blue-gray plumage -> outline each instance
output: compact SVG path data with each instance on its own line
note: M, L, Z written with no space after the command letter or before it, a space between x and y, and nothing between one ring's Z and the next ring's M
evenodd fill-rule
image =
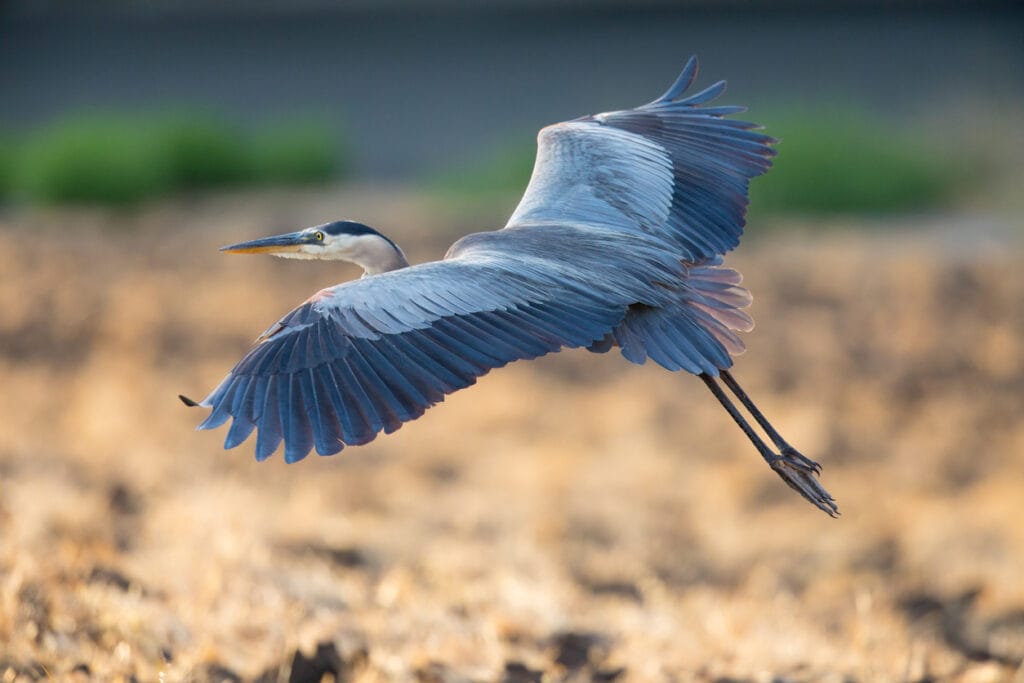
M452 246L443 260L411 266L396 244L370 227L347 220L223 248L232 253L267 253L294 258L350 260L364 267L364 278L322 290L271 327L219 385L199 405L213 409L199 429L212 429L232 419L224 447L235 448L257 430L256 459L265 460L283 443L286 462L301 460L313 449L324 456L393 431L495 367L576 346L603 353L616 346L634 364L652 360L666 368L699 375L777 473L798 492L829 515L838 513L833 499L817 481L818 465L789 447L729 374L733 356L745 348L736 333L753 328L745 309L751 300L737 272L722 265L722 256L738 245L745 221L749 181L770 168L774 141L750 123L724 118L743 108L705 105L724 91L724 81L684 98L697 73L697 59L691 58L672 87L659 99L634 109L588 116L544 128L539 135L536 165L522 200L504 229L465 236ZM720 377L779 449L774 452L754 431L718 384Z

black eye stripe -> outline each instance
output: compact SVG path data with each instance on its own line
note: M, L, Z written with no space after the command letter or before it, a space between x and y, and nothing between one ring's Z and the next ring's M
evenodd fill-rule
M335 221L318 227L327 234L336 236L347 235L354 237L373 236L383 239L392 245L398 251L397 245L390 239L373 228L364 224L353 221Z

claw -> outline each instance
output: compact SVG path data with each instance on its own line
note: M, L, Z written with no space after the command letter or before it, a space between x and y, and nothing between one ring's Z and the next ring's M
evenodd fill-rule
M792 465L809 473L820 475L821 471L821 466L817 462L810 459L805 456L792 447L787 445L781 451L781 457L786 460Z
M783 450L782 454L773 459L769 463L773 470L793 489L819 509L833 517L839 517L838 507L833 497L824 489L815 476L820 470L820 466L790 448ZM799 458L793 457L794 452Z

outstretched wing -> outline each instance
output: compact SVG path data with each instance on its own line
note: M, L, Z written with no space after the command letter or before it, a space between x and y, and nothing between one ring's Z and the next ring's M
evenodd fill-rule
M370 442L381 430L389 433L418 416L449 393L473 384L478 376L517 359L533 358L566 347L586 346L605 334L625 315L624 307L570 286L555 277L524 276L512 264L495 259L452 258L349 282L322 291L277 323L201 404L213 410L199 428L212 429L233 418L224 447L237 447L257 428L256 458L267 459L284 439L286 462L303 459L314 446L321 456L336 453L345 446Z
M737 247L745 222L749 180L770 168L774 140L760 132L755 124L724 118L745 108L728 106L701 107L725 91L724 80L686 98L682 97L697 76L697 59L692 56L674 84L659 99L635 109L599 114L545 127L538 136L538 153L529 186L506 227L551 223L569 223L600 226L629 231L640 231L660 237L678 249L680 259L697 263Z

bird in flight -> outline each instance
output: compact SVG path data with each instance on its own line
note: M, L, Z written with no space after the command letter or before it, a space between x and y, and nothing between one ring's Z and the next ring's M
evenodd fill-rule
M288 258L345 260L363 267L364 277L319 291L264 332L226 377L202 402L180 397L188 405L213 409L198 429L213 429L232 419L224 448L236 448L256 430L256 460L266 460L283 443L286 462L302 460L314 447L319 455L333 455L348 445L361 445L418 417L446 395L474 384L477 378L510 362L579 346L600 354L616 347L627 360L640 365L650 359L668 370L697 374L773 469L796 492L832 517L838 514L837 504L819 482L820 466L787 444L728 371L744 346L737 334L754 327L745 309L751 301L738 272L723 265L723 255L737 246L745 223L749 181L770 168L774 141L753 124L729 118L745 108L709 104L725 90L724 80L687 96L697 74L697 59L692 56L668 91L653 102L631 109L585 116L541 129L535 166L524 195L504 229L464 236L440 260L411 266L397 244L374 229L354 221L340 221L221 248L228 253L264 253ZM739 401L775 447L768 446L722 387Z

